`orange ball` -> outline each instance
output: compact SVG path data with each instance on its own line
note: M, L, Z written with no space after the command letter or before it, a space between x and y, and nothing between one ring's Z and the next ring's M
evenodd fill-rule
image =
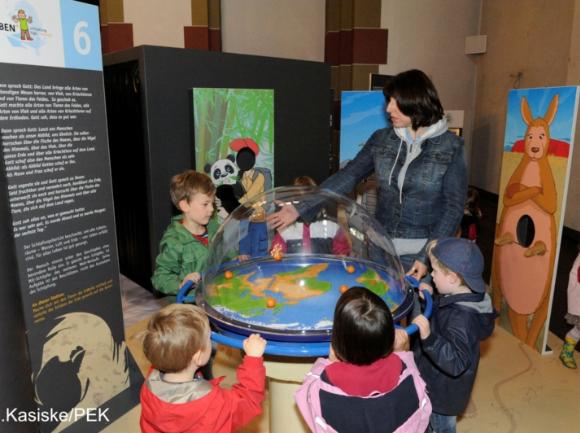
M353 265L349 265L346 267L346 271L351 274L353 274L356 270L354 266Z
M339 290L341 293L345 293L349 288L349 286L345 284L341 285L340 284Z
M276 305L276 299L269 297L268 299L267 297L266 306L269 308L274 308Z
M233 278L234 275L233 272L228 270L224 272L224 276L226 279L230 279Z

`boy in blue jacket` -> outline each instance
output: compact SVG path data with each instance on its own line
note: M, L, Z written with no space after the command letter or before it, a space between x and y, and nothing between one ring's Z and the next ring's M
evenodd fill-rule
M458 238L444 238L433 242L428 250L432 268L432 278L438 292L434 300L434 309L430 321L420 314L412 321L418 326L420 333L420 341L414 347L415 360L422 377L425 380L433 408L428 431L439 433L456 433L456 418L467 406L476 375L480 356L479 342L490 336L493 330L496 316L482 276L484 262L482 254L476 244L466 239Z

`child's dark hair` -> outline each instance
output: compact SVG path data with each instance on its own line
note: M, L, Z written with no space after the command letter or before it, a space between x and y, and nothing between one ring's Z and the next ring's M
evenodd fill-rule
M480 206L480 195L477 189L473 187L469 187L468 189L466 202L465 203L465 208L472 216L479 217L481 213Z
M317 185L313 178L309 176L305 175L304 176L300 176L296 177L293 181L293 186L304 186L308 187L311 186L315 186Z
M340 296L335 309L332 339L332 346L337 357L341 360L357 365L368 365L383 357L387 356L393 351L394 339L394 328L392 315L384 300L374 293L364 287L353 286Z

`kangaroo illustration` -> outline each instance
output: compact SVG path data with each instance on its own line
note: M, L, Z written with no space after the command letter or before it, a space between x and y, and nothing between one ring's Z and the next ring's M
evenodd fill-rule
M550 126L557 112L559 96L556 94L551 101L544 117L534 118L525 96L521 101L521 115L527 127L524 138L525 148L522 158L509 180L503 193L503 208L496 232L495 247L492 279L494 307L499 311L503 294L508 307L508 316L514 335L533 348L546 320L556 247L556 225L554 215L557 209L557 190L548 158L548 151L550 143Z

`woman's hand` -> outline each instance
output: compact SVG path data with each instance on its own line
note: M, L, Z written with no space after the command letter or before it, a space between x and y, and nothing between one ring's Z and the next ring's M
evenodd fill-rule
M298 218L299 214L295 207L291 204L277 203L282 206L280 210L269 215L268 215L266 219L268 224L271 228L281 230L295 222Z
M418 281L422 279L423 277L427 275L428 271L428 270L427 266L423 263L417 260L415 260L412 266L406 275L408 275L413 277Z

